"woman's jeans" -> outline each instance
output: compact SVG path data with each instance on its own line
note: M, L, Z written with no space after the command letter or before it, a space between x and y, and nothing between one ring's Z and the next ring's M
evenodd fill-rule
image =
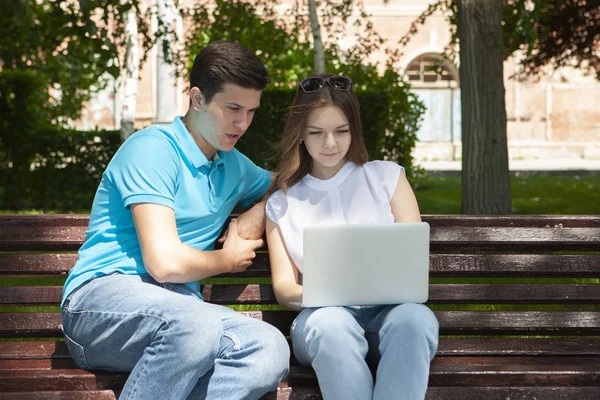
M148 400L203 399L217 400L226 399L257 399L268 392L274 390L289 371L289 347L284 336L274 327L264 322L246 317L227 308L204 302L187 286L180 284L161 284L149 277L114 274L92 280L69 296L62 309L63 329L69 351L76 364L82 368L126 372L131 372L119 398Z
M393 400L398 399L415 400L424 399L427 388L430 363L437 351L439 325L432 311L420 304L404 304L393 306L337 307L312 308L304 309L293 322L291 336L295 355L299 362L313 367L316 372L320 388L325 400L343 399L348 400ZM367 361L377 366L375 384Z

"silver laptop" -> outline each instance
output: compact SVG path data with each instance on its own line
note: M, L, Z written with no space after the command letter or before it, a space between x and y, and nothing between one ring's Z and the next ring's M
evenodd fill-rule
M427 222L413 223L367 224L351 224L309 227L304 230L304 269L302 278L303 296L300 306L305 307L348 305L367 305L413 303L425 303L428 298L430 226Z

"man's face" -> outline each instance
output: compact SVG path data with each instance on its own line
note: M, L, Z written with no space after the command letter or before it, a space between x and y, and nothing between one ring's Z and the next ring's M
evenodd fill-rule
M249 126L252 121L255 111L259 107L262 91L253 89L246 89L233 84L224 84L221 92L215 94L208 105L204 100L203 95L194 131L198 133L194 137L209 160L217 150L231 151Z

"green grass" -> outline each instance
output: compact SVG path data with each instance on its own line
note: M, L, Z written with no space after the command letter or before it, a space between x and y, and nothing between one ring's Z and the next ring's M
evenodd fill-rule
M600 176L596 175L582 176L547 176L543 175L523 176L513 176L511 178L511 189L513 209L513 214L600 214ZM422 214L461 214L461 176L427 176L413 182L418 203Z

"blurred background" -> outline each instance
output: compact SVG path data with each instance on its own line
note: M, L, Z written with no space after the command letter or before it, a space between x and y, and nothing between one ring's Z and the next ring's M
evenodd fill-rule
M312 72L326 71L351 76L360 102L365 138L371 159L389 159L406 167L423 213L600 213L600 112L600 3L596 0L510 0L486 1L464 0L246 0L221 1L187 0L4 0L0 21L0 207L3 212L88 212L103 169L123 140L149 124L167 124L188 110L187 73L196 54L209 42L220 39L235 40L252 49L266 65L272 81L263 96L259 113L238 148L262 167L276 169L275 148L298 81Z

